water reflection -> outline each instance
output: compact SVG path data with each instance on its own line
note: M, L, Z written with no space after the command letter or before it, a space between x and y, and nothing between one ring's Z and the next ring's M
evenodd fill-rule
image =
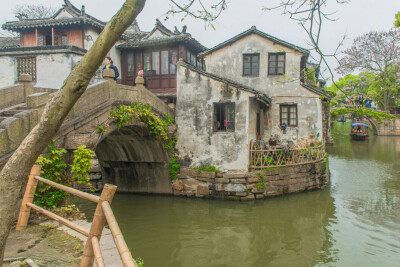
M384 137L370 136L368 141L351 141L349 136L350 124L335 123L332 133L336 146L328 148L331 174L331 191L336 209L335 215L338 223L329 225L330 231L334 233L335 244L331 248L337 252L336 265L349 265L362 264L371 266L396 266L400 260L400 172L399 164L400 146L400 137Z
M335 221L333 200L328 190L324 190L282 198L247 203L239 202L212 200L203 200L167 197L119 194L115 197L112 205L129 247L134 254L145 258L146 266L300 266L306 266L313 265L319 262L331 262L331 257L329 249L332 245L332 233L327 229L327 225Z
M333 266L398 266L400 259L400 170L399 162L400 146L400 137L379 137L371 136L367 142L354 142L349 139L350 125L336 123L332 132L336 145L328 148L331 174L331 186L327 189L263 201L249 202L240 202L178 198L161 196L122 194L116 195L112 205L127 243L134 255L144 257L146 266ZM94 207L83 203L78 205L89 215L93 213Z

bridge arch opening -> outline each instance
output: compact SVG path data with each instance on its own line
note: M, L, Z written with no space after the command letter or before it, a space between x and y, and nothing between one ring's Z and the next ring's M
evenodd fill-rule
M169 176L169 164L168 153L165 151L162 143L151 135L145 125L141 123L124 127L118 130L116 129L109 132L103 137L96 147L95 152L102 170L102 179L104 184L107 183L118 185L118 192L152 193L163 194L172 194L172 188Z

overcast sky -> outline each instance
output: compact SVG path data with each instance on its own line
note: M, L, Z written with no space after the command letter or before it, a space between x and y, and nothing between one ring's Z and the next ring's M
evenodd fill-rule
M227 8L214 24L215 30L208 27L205 31L204 23L198 20L186 19L181 23L181 16L176 16L164 22L164 15L169 9L169 0L147 0L144 10L138 15L138 22L141 30L150 31L154 26L156 17L160 19L168 28L173 29L175 25L180 29L187 24L189 33L207 47L212 47L255 25L258 29L279 38L307 49L307 37L304 31L293 21L286 16L282 16L280 11L263 11L262 6L273 5L278 0L230 0ZM321 42L322 49L328 54L335 49L342 36L346 34L347 38L343 47L350 47L353 38L372 30L388 30L393 26L395 13L400 12L400 0L353 0L349 3L341 5L332 5L331 9L337 12L334 16L339 20L325 24L324 31ZM123 0L69 0L78 8L85 4L87 13L103 21L108 21L123 3ZM12 11L16 5L32 4L33 0L16 0L8 1L2 0L2 11L0 17L0 22L16 20ZM34 4L48 5L57 8L61 7L64 2L63 0L35 0ZM209 2L218 2L215 0L205 0ZM330 65L337 66L332 60Z

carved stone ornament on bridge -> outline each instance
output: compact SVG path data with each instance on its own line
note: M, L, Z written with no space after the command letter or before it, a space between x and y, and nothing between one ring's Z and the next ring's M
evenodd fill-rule
M106 79L114 79L115 75L115 73L113 69L104 69L103 72L103 78Z
M32 82L32 76L29 74L20 74L19 77L19 81L22 82Z

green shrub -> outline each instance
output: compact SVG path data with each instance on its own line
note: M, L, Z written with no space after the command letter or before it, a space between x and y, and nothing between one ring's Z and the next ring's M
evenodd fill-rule
M175 150L175 146L177 141L177 137L174 135L170 137L167 142L164 143L164 148L173 155Z
M164 116L163 116L162 120L168 127L168 125L172 125L174 122L174 120L173 116L169 113L168 113Z
M107 129L104 125L98 124L97 123L96 132L97 134L101 135L101 134L106 132L107 130Z
M257 182L255 185L258 190L264 189L266 185L266 182L264 181L259 181L261 182Z
M171 180L176 180L177 178L177 174L178 174L180 170L180 166L179 162L177 158L173 158L170 162L169 167L170 165L169 174Z
M73 173L72 179L80 184L89 183L90 180L89 173L92 167L92 162L94 151L87 149L85 145L81 145L77 149L73 151L74 155L73 163L71 166L71 173Z
M44 178L55 182L61 184L68 185L69 181L68 181L66 169L67 169L67 165L65 162L64 155L67 151L62 148L55 148L55 141L53 140L49 146L50 151L47 155L40 156L35 163L41 165L41 169L40 176ZM68 193L62 191L43 183L39 182L37 190L35 194L35 204L44 207L58 207L62 205Z
M135 258L135 261L138 266L139 267L143 267L144 265L144 259L143 259L139 257Z

